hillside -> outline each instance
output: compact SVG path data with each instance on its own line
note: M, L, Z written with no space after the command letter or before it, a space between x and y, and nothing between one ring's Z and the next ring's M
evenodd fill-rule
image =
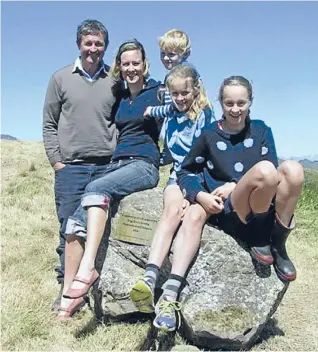
M66 324L55 321L50 310L51 304L58 291L58 286L55 281L54 267L57 263L56 247L58 242L58 225L56 217L53 190L54 173L45 156L42 142L5 141L1 142L2 152L2 242L2 263L1 284L2 288L1 311L1 351L89 351L122 350L126 351L139 350L141 342L150 337L149 322L122 323L103 325L96 322L91 311L86 310ZM290 285L282 303L252 350L309 351L318 350L318 318L317 314L318 300L317 290L318 274L318 173L308 170L306 174L306 183L296 213L297 227L288 240L288 250L298 270L297 280ZM177 343L186 344L178 336ZM181 350L188 350L185 345Z
M0 137L0 139L11 140L11 141L18 140L17 138L10 135L5 134L1 134Z
M313 161L306 159L303 159L299 160L299 162L304 168L318 171L318 161Z
M318 160L300 159L296 160L306 169L308 169L318 171ZM285 159L279 158L279 163L281 163L286 160ZM291 158L294 160L296 159Z
M318 160L311 160L304 158L305 159L297 158L292 158L290 159L297 160L304 168L318 171ZM10 135L5 134L1 134L1 139L15 141L19 140L17 138ZM283 162L286 159L280 158L279 159L279 163Z

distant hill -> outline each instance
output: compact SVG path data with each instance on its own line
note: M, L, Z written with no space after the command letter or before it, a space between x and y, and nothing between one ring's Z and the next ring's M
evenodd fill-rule
M318 161L318 154L313 154L309 155L305 155L298 157L291 157L291 159L299 161L304 160L314 161Z
M11 141L16 140L14 141L19 140L17 138L10 135L5 134L1 134L1 139L9 140L13 140Z
M304 168L313 170L318 171L318 160L299 159L298 159L297 161L301 164ZM286 159L279 158L279 164L283 162Z
M318 162L317 160L313 161L306 159L301 159L303 160L299 160L299 163L305 168L314 170L318 171Z

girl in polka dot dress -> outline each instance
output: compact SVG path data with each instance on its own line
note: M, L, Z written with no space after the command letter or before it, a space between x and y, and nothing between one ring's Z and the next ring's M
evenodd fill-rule
M202 133L204 128L211 125L214 115L205 92L199 75L194 67L179 65L172 69L166 79L166 85L169 90L175 109L170 111L167 118L167 129L165 135L167 145L174 161L173 168L164 191L164 208L163 213L155 233L144 277L135 284L130 291L130 295L137 308L142 312L150 313L156 310L156 317L153 324L158 328L171 331L176 328L175 310L180 309L177 300L178 291L188 266L183 264L173 272L168 279L162 296L154 308L154 290L161 266L169 251L173 238L190 203L184 197L176 181L176 173L180 170L182 162L189 151L193 143ZM184 242L192 243L192 238L177 233L174 246L174 258L178 252L183 255ZM193 225L191 220L188 221L189 230L196 231L196 222L194 218ZM197 247L196 242L190 246Z
M277 275L284 281L291 281L296 279L296 270L286 251L285 242L290 232L295 226L293 214L301 191L304 177L302 166L295 161L286 161L278 166L278 161L274 142L271 130L262 120L250 120L250 108L253 99L251 83L242 76L233 76L224 80L220 89L219 98L223 111L223 116L221 120L215 122L203 132L185 159L178 174L178 183L186 199L192 204L187 212L180 231L187 231L183 229L193 212L202 214L198 218L199 231L191 236L197 236L199 247L200 232L206 220L217 225L226 232L243 240L249 244L251 255L258 261L266 265L274 264Z

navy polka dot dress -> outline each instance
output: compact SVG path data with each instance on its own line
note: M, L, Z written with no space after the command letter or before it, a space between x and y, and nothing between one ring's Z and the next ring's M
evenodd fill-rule
M249 120L242 131L237 134L229 134L220 128L220 121L216 121L206 128L200 137L196 140L189 153L182 163L181 170L177 172L178 179L178 183L184 195L190 202L194 202L197 194L201 191L210 192L227 182L238 182L247 171L260 161L267 160L271 162L277 167L278 161L273 136L270 128L262 120Z

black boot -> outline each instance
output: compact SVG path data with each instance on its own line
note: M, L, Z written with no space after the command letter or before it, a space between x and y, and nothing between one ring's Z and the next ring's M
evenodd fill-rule
M272 244L271 249L274 259L274 266L276 270L278 277L283 281L292 281L296 279L296 271L295 267L288 256L285 245L288 236L290 232L294 229L295 225L293 216L290 222L289 227L287 227L282 223L277 214L276 215L276 220L271 234L272 240Z
M274 259L271 252L270 241L270 237L273 221L273 216L270 211L265 213L253 214L249 214L247 218L248 231L252 236L249 242L250 246L250 253L253 258L257 261L264 265L271 265Z
M270 245L266 245L262 247L258 246L255 246L251 247L250 252L252 257L259 262L264 265L270 265L273 263L274 259L271 252L271 248Z

